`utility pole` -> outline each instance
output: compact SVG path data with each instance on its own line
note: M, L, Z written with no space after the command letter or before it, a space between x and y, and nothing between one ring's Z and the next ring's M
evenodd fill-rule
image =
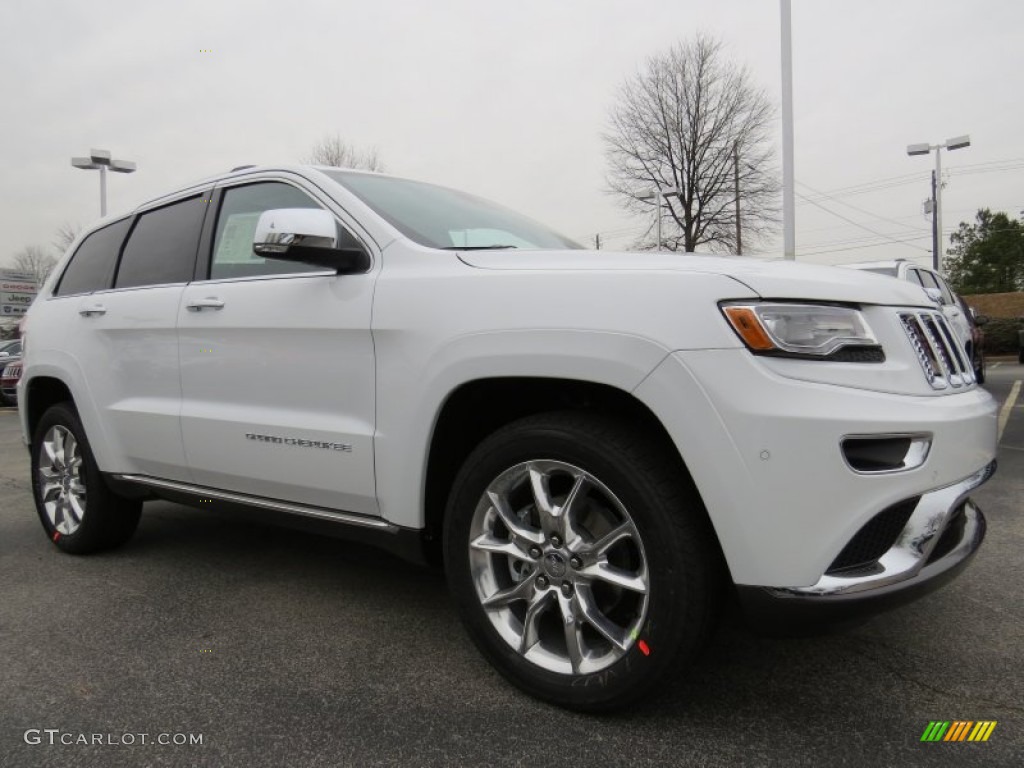
M931 198L932 232L933 268L938 272L940 268L939 249L940 245L939 242L938 207L936 203L936 196L937 182L935 170L931 170Z
M733 152L734 172L735 221L736 239L736 253L742 256L742 236L740 214L740 199L738 142L734 142Z
M601 242L600 235L598 232L595 236L595 249L600 251L601 247Z
M936 245L934 251L934 269L941 274L943 267L943 256L942 252L943 238L942 205L941 149L935 149L936 167L933 173L933 197L935 212Z

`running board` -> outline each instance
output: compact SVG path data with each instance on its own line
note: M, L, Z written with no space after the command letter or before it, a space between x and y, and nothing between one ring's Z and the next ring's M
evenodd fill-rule
M125 474L108 474L107 478L116 490L127 492L131 489L145 489L157 497L210 511L227 513L237 519L269 522L312 532L369 544L419 564L428 564L433 560L425 553L423 531L395 525L381 519L328 508L300 504L216 489L143 475Z

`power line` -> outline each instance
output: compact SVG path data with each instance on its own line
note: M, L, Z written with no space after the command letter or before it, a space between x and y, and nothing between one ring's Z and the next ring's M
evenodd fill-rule
M796 182L801 186L819 195L821 195L831 200L861 213L883 221L896 224L898 226L919 232L928 232L924 228L912 226L901 222L872 212L849 203L842 201L824 192L815 189L801 182Z
M909 240L897 240L889 235L870 228L843 215L813 200L809 200L801 194L797 193L798 196L820 209L857 227L896 244L904 244L908 247L920 250L927 250L916 246L909 245ZM923 239L924 235L911 239Z
M818 192L816 197L805 198L805 202L827 198L832 198L844 196L853 196L914 183L927 181L927 172L917 172L896 176L882 178L856 184ZM952 167L946 170L951 175L972 175L993 172L1000 172L1024 169L1024 158L1009 158L998 160Z
M911 242L930 238L930 235L922 235L899 240L888 239L868 244L853 246L843 246L835 248L823 249L815 251L805 251L801 250L799 255L802 257L842 251L849 251L883 246L891 243L904 244L909 245ZM909 246L930 254L931 250L914 246Z

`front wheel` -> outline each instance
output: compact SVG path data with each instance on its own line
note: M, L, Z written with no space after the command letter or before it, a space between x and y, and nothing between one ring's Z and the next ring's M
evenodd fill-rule
M61 403L50 408L44 413L34 433L31 456L33 493L38 514L48 537L61 549L67 552L81 554L114 547L126 542L133 534L139 522L142 502L121 497L111 491L103 480L77 413L69 403Z
M483 654L511 681L534 696L571 708L592 711L618 709L650 693L696 654L711 625L715 608L717 545L697 495L670 454L671 446L618 422L583 413L561 413L526 418L497 431L469 455L453 487L445 522L445 562L448 579L463 622Z

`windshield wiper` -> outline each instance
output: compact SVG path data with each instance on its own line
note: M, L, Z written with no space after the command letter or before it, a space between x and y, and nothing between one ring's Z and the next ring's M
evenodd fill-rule
M487 245L485 246L457 246L443 247L442 250L472 251L483 250L517 249L517 246L511 245Z

